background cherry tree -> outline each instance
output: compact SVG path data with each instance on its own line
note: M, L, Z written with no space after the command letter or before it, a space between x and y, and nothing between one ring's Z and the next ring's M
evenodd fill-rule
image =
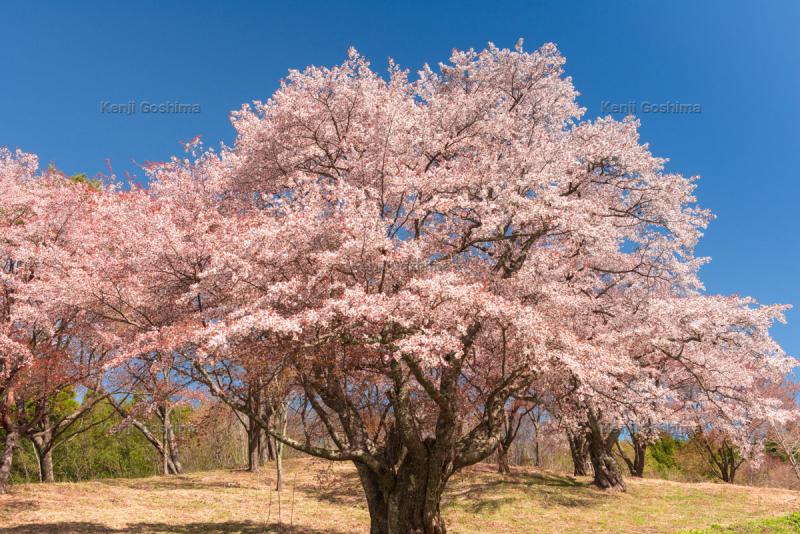
M22 437L32 437L39 453L40 471L43 479L52 479L52 465L48 465L53 436L65 430L80 414L54 421L50 417L51 397L66 388L95 383L102 370L102 357L93 349L97 331L82 316L79 308L54 297L51 289L64 283L65 263L82 238L78 221L92 206L97 191L88 183L69 179L53 168L40 173L37 159L34 155L0 149L0 316L0 423L4 432L3 454L0 463L0 493L6 492L14 452Z

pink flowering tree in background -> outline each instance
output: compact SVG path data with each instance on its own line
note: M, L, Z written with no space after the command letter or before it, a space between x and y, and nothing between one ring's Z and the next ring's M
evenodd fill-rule
M101 330L103 346L109 347L108 378L104 385L110 401L127 425L134 425L162 456L163 474L180 474L182 470L171 414L176 405L202 396L196 389L181 351L187 346L187 334L204 326L197 316L206 304L205 298L195 292L187 294L205 268L214 245L212 228L215 206L198 202L204 184L192 177L175 173L168 186L155 179L148 191L136 186L127 191L113 187L97 199L95 209L81 221L84 237L64 272L65 283L53 289L53 299L74 305ZM149 426L146 419L154 413L160 422L160 429ZM160 165L150 165L153 172Z
M782 401L783 408L788 412L789 416L782 421L766 421L766 426L768 446L791 466L794 477L800 480L800 419L797 415L798 408L796 399L800 390L800 384L787 377L782 383L764 385L770 389L770 394Z
M683 293L679 296L654 297L630 315L619 309L609 321L621 321L605 333L595 330L599 350L618 355L618 362L602 375L594 375L588 370L573 371L565 386L571 394L562 394L560 403L552 410L569 422L568 428L581 428L587 437L596 485L603 487L625 487L612 451L622 432L627 430L634 450L634 458L629 458L631 473L641 477L646 443L655 438L659 429L668 426L689 433L713 428L715 435L724 437L743 459L762 449L763 435L754 441L753 427L762 425L764 421L780 421L792 416L782 405L774 393L764 389L761 385L779 383L794 364L769 335L769 328L776 321L783 321L784 306L757 306L752 300L733 297L726 298ZM601 345L603 337L610 343L606 348ZM624 299L617 299L619 303L630 304Z
M661 420L694 435L709 453L714 444L719 445L720 457L713 453L707 458L723 481L733 483L737 467L745 460L760 463L769 426L798 418L795 410L787 407L778 387L795 364L769 335L769 328L776 321L784 321L785 306L757 306L750 298L705 296L671 301L666 306L651 339L654 362L680 394L668 396L675 410L671 418L666 415Z
M0 154L0 423L4 436L0 466L0 494L7 490L14 451L23 436L35 438L42 479L52 479L52 464L48 457L54 441L81 413L69 418L50 419L52 397L67 388L94 383L101 370L102 357L91 348L96 333L83 319L78 308L51 298L51 288L63 283L64 260L82 238L78 221L83 213L91 209L96 191L90 184L66 178L54 169L39 173L37 159L32 155L1 149Z

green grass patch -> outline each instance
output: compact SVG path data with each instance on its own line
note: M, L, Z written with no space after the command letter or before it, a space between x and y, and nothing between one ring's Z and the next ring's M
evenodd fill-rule
M796 512L784 516L753 521L731 526L727 526L713 525L707 528L687 531L683 534L794 534L800 532L800 512Z

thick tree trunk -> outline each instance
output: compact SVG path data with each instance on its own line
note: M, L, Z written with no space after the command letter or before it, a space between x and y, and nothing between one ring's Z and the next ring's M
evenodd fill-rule
M41 459L42 472L40 473L40 477L42 481L48 483L55 482L54 469L53 456L53 452L51 448L48 448Z
M593 483L598 487L602 489L612 489L625 491L625 484L619 466L614 457L611 450L604 447L597 448L593 446L590 450L590 454L594 475Z
M573 463L575 476L588 476L590 473L589 450L589 443L585 435L579 432L574 433L568 432L568 440Z
M602 489L609 489L625 491L625 482L622 477L622 473L612 451L620 436L620 429L611 427L603 421L600 412L593 408L589 408L588 414L589 432L589 453L594 471L594 485Z
M370 534L387 534L390 532L389 528L388 513L388 502L385 493L373 473L365 466L356 463L357 470L367 502L370 519Z
M602 489L609 489L625 491L625 485L619 465L613 455L612 447L616 443L620 433L620 429L608 428L600 419L600 415L590 408L589 413L589 452L594 473L593 484Z
M388 394L392 415L379 421L383 437L378 444L372 439L376 429L368 427L361 413L361 393L354 392L349 379L343 380L324 371L325 367L312 365L307 371L298 366L305 401L316 414L331 440L321 445L313 444L307 433L305 442L286 436L286 403L276 410L274 423L259 422L277 441L313 456L335 461L353 461L366 496L371 518L370 531L375 534L445 534L446 529L440 508L441 497L450 476L461 469L486 459L497 450L503 431L503 412L510 398L527 385L528 376L521 370L515 372L484 400L484 417L476 423L461 418L459 407L462 360L453 354L447 358L450 363L431 381L419 363L405 354L401 361L389 357L388 368L394 386ZM429 414L419 415L420 400L412 393L412 379L420 384L439 409L431 432L421 432L419 422L429 418ZM480 325L474 323L463 338L465 359ZM233 408L252 416L249 404L227 400ZM226 400L226 394L209 378L207 382L214 393ZM276 457L281 459L281 450L276 450Z
M35 452L39 471L39 478L40 482L55 482L52 451L53 447L53 434L49 418L45 416L42 423L42 432L32 437Z
M258 472L260 465L260 439L261 431L260 427L256 425L253 418L248 418L247 439L248 461L248 466L247 470L251 472Z
M18 433L11 431L6 434L5 442L2 455L0 458L0 494L4 494L8 492L10 481L10 476L13 460L13 454L18 442L19 437Z
M501 443L497 448L497 452L498 472L501 474L510 474L511 472L508 457L508 449L505 445Z
M39 478L40 482L55 482L54 471L54 467L52 455L52 448L49 447L50 441L47 437L35 437L32 439L34 451L37 459L37 464L39 472Z
M370 534L446 534L446 529L440 508L441 497L447 481L447 476L426 462L411 461L407 457L398 469L393 485L382 484L373 471L362 465L355 463L366 495L371 519Z

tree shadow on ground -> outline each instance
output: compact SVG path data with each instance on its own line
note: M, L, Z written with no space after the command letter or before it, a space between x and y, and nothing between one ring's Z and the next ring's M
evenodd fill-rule
M357 473L353 472L346 473L338 472L323 476L318 477L314 480L297 484L297 489L311 497L334 504L351 506L357 504L366 504L360 482Z
M9 512L13 514L23 512L33 511L40 508L39 504L33 499L16 498L12 493L8 499L4 499L0 500L0 518L5 514Z
M514 504L518 499L511 497L502 497L504 498L488 499L478 501L466 507L467 510L475 514L484 514L496 512L505 506Z
M102 479L94 481L99 484L120 488L147 491L161 491L190 490L194 489L199 490L212 489L210 490L227 489L259 489L256 485L234 482L212 481L208 481L182 476L171 476L168 478L158 478L135 480L137 479Z
M586 488L592 485L587 482L582 482L577 480L573 477L565 475L559 475L541 472L533 473L513 473L510 475L506 475L506 480L510 479L516 483L523 483L529 486L553 486L569 488Z
M269 533L292 534L346 534L345 531L326 529L315 529L276 523L263 523L248 521L233 521L229 522L210 522L182 524L146 523L131 524L121 529L113 529L101 524L85 522L72 522L42 523L12 527L0 527L0 534L40 534L44 533L61 534L82 534L119 533L146 534L163 533L186 534L258 534Z
M532 496L541 507L557 506L576 507L589 507L604 502L603 493L594 490L590 484L577 480L573 477L542 472L515 472L511 474L501 475L480 469L477 472L487 473L479 477L469 474L460 480L456 480L445 496L445 502L472 502L467 508L474 513L481 513L497 509L503 506L512 504L519 499L528 502ZM517 497L504 496L492 498L493 493L501 495L510 490L525 494Z

